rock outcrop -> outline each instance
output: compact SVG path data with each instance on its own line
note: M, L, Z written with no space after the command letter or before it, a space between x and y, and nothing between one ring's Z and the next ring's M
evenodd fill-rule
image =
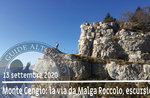
M46 81L51 81L56 80L54 81L64 80L68 80L76 78L80 78L85 79L89 78L91 75L91 65L86 62L81 61L77 60L80 58L76 55L72 54L65 54L54 48L47 48L42 56L38 60L35 64L33 69L33 73L34 72L38 74L42 74L42 76L45 76L46 73L53 72L58 74L58 77L54 78L48 78L36 79L37 81L41 80ZM72 98L79 98L88 97L85 95L71 95L53 94L43 94L45 95L34 96L34 94L31 98L65 98L67 97ZM50 83L46 84L32 84L31 88L32 87L39 87L37 86L46 87L48 89L50 88L48 87L60 88L60 87L64 88L63 87L67 88L69 86L68 84L56 83L54 85ZM88 98L90 98L89 96Z
M150 71L150 65L146 64L133 64L135 63L130 64L126 64L122 65L116 63L116 62L113 62L106 64L106 69L111 78L118 80L148 80L150 79L149 75Z
M78 56L77 56L73 54L65 54L54 48L50 48L46 49L44 53L35 64L34 68L34 72L42 73L44 74L46 72L58 72L59 76L60 77L64 77L62 76L68 77L68 79L72 77L88 78L91 74L91 65L86 62L83 62L78 60Z
M150 41L150 32L145 33L129 31L124 29L120 30L119 29L118 25L114 23L109 23L97 22L95 23L83 23L81 26L81 34L78 47L79 47L79 51L78 54L65 54L54 48L50 48L46 49L44 53L35 64L34 68L34 72L40 73L56 71L59 73L59 80L69 80L74 78L79 79L88 79L86 80L92 79L96 79L90 77L97 76L99 80L100 79L102 80L108 77L111 77L112 79L121 80L146 80L150 79L149 75L150 75ZM77 96L75 95L65 95L65 98L67 97L72 98L80 98L84 97L89 98L88 96L84 95ZM49 95L45 95L52 98L61 97L63 96L61 95L54 95L56 96ZM46 79L46 81L51 81L51 79ZM50 85L52 84L48 84L46 87Z
M132 61L146 61L150 59L150 32L148 32L145 34L138 32L128 31L124 29L118 31L119 28L118 27L115 23L108 23L99 22L95 23L85 23L81 25L81 35L79 41L78 40L79 44L78 46L79 48L79 55L82 55L96 57L105 58L122 59Z

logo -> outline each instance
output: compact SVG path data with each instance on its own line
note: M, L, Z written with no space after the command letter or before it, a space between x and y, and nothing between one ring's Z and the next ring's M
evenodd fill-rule
M60 51L58 50L58 46L57 48L53 48L53 47L45 43L39 42L33 41L35 42L24 42L17 44L9 49L4 53L0 59L0 98L24 98L30 98L32 94L30 94L27 90L31 88L32 84L28 82L33 81L37 81L38 79L43 81L46 80L58 80L61 76L65 76L68 71L67 67L65 65L59 64L56 62L58 61L62 62L58 54ZM33 54L35 53L39 53L38 56ZM56 84L55 86L60 86L60 84ZM30 62L34 60L32 59L36 60L34 62ZM36 66L35 70L32 69ZM43 53L46 52L46 54ZM8 82L10 83L5 83ZM18 92L21 91L20 93Z

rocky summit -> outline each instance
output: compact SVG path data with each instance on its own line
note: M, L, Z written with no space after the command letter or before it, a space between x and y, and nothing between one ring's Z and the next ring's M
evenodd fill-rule
M88 80L93 79L91 80L99 79L104 80L104 79L127 80L146 80L150 79L149 75L150 71L150 32L136 32L119 28L117 24L113 22L109 23L100 22L97 22L93 23L85 23L81 24L81 33L78 46L79 50L77 54L65 54L54 48L50 48L46 49L43 55L37 61L34 66L34 72L39 73L49 72L53 70L58 71L60 76L59 80L74 80L72 79L81 80ZM81 95L65 95L62 97L62 95L53 96L51 95L41 95L40 97L46 98L50 96L52 96L49 98L60 98L58 97L64 98L68 97L71 98L86 98L89 96ZM49 81L52 79L41 79L44 80ZM53 85L51 84L46 84L46 87L50 85ZM62 85L65 86L67 85Z
M123 59L129 61L148 61L150 58L150 54L149 56L150 50L150 32L146 32L146 34L143 33L145 32L135 32L123 29L121 31L118 27L118 25L112 22L113 23L96 22L98 23L85 23L81 25L81 35L79 41L78 40L79 44L78 46L79 48L79 55L83 55L87 56L98 57L106 59L107 58L119 59Z

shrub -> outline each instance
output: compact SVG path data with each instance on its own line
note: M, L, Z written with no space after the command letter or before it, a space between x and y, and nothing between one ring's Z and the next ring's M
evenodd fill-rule
M134 13L130 11L127 11L121 14L119 18L118 20L117 18L117 21L119 24L121 28L121 29L125 29L133 31L142 32L149 32L150 30L150 6L146 6L148 7L142 7L144 8L137 7L136 11Z

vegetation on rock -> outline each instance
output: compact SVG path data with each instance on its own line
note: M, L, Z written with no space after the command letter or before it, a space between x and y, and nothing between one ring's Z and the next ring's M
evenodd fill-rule
M134 31L147 32L149 32L150 30L150 6L146 6L142 8L138 7L137 8L135 12L130 11L126 11L121 14L119 19L117 19L117 21L119 24L121 28L122 29L126 29Z
M107 13L106 17L104 18L104 22L108 23L113 22L115 22L117 20L111 16L110 13Z

